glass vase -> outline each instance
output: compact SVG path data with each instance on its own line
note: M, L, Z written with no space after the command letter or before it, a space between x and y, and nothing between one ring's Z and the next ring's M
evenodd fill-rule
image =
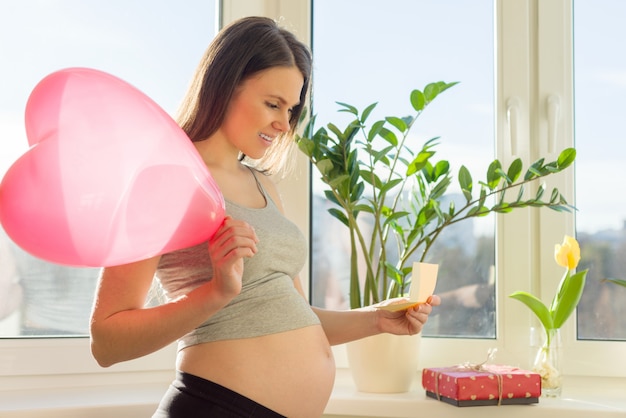
M541 376L542 391L541 389L542 396L554 398L561 396L563 375L562 370L562 347L561 334L559 329L546 330L542 328L533 328L531 331L531 344L534 354L532 361L532 370Z

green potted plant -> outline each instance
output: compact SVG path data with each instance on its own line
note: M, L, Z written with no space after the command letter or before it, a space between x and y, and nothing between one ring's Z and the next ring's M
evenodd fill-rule
M296 138L299 147L317 169L326 188L325 197L336 205L328 211L349 229L351 248L350 306L354 309L402 295L410 282L411 267L407 264L414 253L419 252L419 259L423 261L428 251L442 231L454 224L472 218L485 216L491 213L507 213L519 208L530 207L545 207L558 211L570 211L571 207L557 189L552 189L548 200L544 200L546 185L539 187L534 197L524 198L524 186L546 176L562 171L573 163L577 152L571 148L563 150L556 161L546 162L542 158L530 166L524 174L521 159L515 159L506 170L496 158L486 170L486 180L476 183L466 166L461 166L458 172L458 182L466 202L458 208L453 202L444 207L442 199L452 182L451 165L447 160L435 160L437 137L418 145L410 142L409 134L419 116L436 97L457 83L438 82L427 85L423 91L413 89L409 99L415 114L404 117L391 116L372 122L367 120L377 103L368 106L362 111L348 104L339 103L340 111L352 114L355 118L342 129L331 123L315 131L316 117L311 118L301 135ZM357 267L358 257L363 257L367 269L364 284L361 288ZM371 218L372 231L366 235L358 221L367 217ZM400 254L396 260L389 260L387 249L396 244Z
M488 167L483 181L477 182L464 165L459 168L457 178L464 197L464 204L445 203L443 198L453 182L450 162L435 159L438 137L419 144L409 135L418 118L433 100L457 83L436 82L427 85L423 90L414 89L410 94L411 116L390 116L371 122L369 118L377 103L371 104L361 111L352 105L338 102L340 112L347 112L355 118L342 128L330 123L316 130L316 116L312 117L296 140L300 149L317 169L325 186L325 197L335 205L328 212L348 228L350 243L350 308L355 309L404 295L410 283L412 266L416 254L422 262L435 241L447 227L471 218L481 217L493 213L506 213L524 207L545 207L558 211L568 211L572 208L556 188L547 194L545 185L541 185L531 198L526 197L525 186L542 178L561 171L573 164L576 153L572 148L563 150L555 161L536 160L524 173L522 161L516 158L506 169L497 158ZM366 268L364 280L359 277L358 261L364 261ZM397 257L390 256L392 245L397 248ZM368 225L368 233L362 227L364 219Z
M535 359L532 367L534 371L540 374L542 379L542 394L552 398L560 395L562 386L560 329L576 308L581 298L586 281L587 269L579 272L575 271L580 259L580 248L578 242L573 237L565 236L562 244L555 245L555 261L566 270L548 307L537 297L527 292L519 291L512 293L510 297L523 303L533 312L541 324L543 338L538 345Z

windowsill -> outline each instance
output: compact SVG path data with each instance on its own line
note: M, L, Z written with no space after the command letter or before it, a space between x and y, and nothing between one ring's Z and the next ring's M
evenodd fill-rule
M403 394L373 394L361 393L356 390L348 369L338 369L336 383L325 413L325 417L392 417L396 418L415 417L418 411L420 416L439 417L472 417L499 416L504 407L508 418L527 417L532 413L533 418L560 416L569 417L623 417L626 413L626 378L568 377L565 382L563 397L559 399L541 399L538 405L516 405L460 408L426 397L417 379L411 391ZM52 417L77 418L132 417L150 417L169 382L163 382L134 384L27 390L0 390L0 411L3 418Z
M622 417L626 415L626 378L607 378L570 376L566 378L562 397L558 399L540 398L539 404L527 405L518 405L471 407L457 407L427 397L417 378L410 392L399 394L376 394L360 393L355 388L348 369L338 369L334 390L326 410L327 417L388 417L399 418L420 416L437 417L474 417L499 416L505 410L508 418L528 417L539 418L559 416L576 418L601 417Z
M0 415L4 418L62 418L104 418L149 417L153 414L160 399L169 383L159 383L123 384L100 386L78 387L69 387L53 389L44 389L9 391L0 391Z

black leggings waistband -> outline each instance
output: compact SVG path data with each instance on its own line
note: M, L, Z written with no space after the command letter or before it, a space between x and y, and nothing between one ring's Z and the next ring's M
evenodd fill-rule
M225 387L205 379L183 372L177 371L175 379L163 397L153 418L192 418L196 417L235 418L285 418L285 417L246 397Z

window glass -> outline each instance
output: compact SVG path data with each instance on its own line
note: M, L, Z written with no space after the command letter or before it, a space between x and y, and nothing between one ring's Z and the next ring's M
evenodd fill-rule
M626 3L620 0L576 0L574 4L575 128L577 154L576 171L576 227L582 257L579 269L589 268L586 285L578 311L578 339L626 340L626 288L604 281L605 278L626 279L626 201L620 189L626 135L622 126L624 104L626 100L626 56L615 47L626 37L626 28L623 23L626 16Z
M379 103L369 120L377 120L386 116L403 116L412 113L409 96L412 89L423 89L428 82L461 82L444 93L421 115L412 131L418 149L428 139L440 137L436 157L450 161L455 180L447 198L458 200L461 196L456 173L464 164L476 178L484 179L487 166L494 159L494 80L493 1L456 0L443 2L430 0L393 0L383 3L371 0L315 0L313 6L314 98L313 113L317 115L317 129L331 121L341 128L352 119L338 112L337 101L351 104L362 110L371 103ZM426 261L440 264L436 294L442 295L445 309L441 309L429 320L424 335L495 338L494 243L494 218L490 217L465 221L449 229L441 235ZM332 205L323 195L324 186L313 167L311 295L313 305L330 308L349 308L349 245L346 227L326 212Z
M90 67L110 73L136 86L173 116L202 53L213 37L216 29L215 0L191 0L180 3L170 1L112 0L105 2L87 2L79 0L60 0L56 1L1 2L0 8L0 104L0 177L27 148L23 114L28 96L38 82L51 72L70 67ZM0 227L0 337L67 335L86 335L88 330L88 319L99 269L73 268L48 263L27 254L9 240Z

